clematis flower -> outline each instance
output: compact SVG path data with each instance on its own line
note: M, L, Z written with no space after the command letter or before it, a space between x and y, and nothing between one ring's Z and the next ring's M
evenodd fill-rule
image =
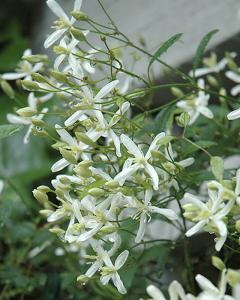
M65 126L70 126L72 125L80 119L83 114L85 114L91 116L97 116L99 111L101 110L101 102L104 97L108 94L117 86L119 82L118 80L114 80L103 87L100 90L94 97L92 93L92 92L87 86L83 86L82 89L83 91L81 104L91 107L89 109L79 110L72 114L65 122Z
M169 209L161 208L154 206L152 206L150 202L152 198L153 194L153 190L146 190L145 194L144 203L140 203L138 209L137 207L138 211L137 216L140 212L140 222L139 227L136 238L135 237L135 242L138 243L141 241L144 235L146 229L147 223L147 217L152 215L150 214L155 213L157 213L164 216L170 220L176 220L178 217L173 210Z
M42 120L44 116L48 111L48 109L47 108L43 108L39 114L32 117L24 117L9 113L8 115L7 113L7 120L11 123L13 124L28 125L28 129L25 135L23 140L24 144L30 143L29 142L29 140L31 132L34 126L32 123L33 119L40 120ZM34 93L30 93L28 97L28 106L34 110L37 110L37 103L43 103L50 99L53 96L50 94L40 97L35 97Z
M196 298L191 295L191 294L186 295L183 288L177 281L173 281L170 285L168 289L169 299L171 300L175 300L179 299L184 300L192 300ZM147 288L147 294L152 298L148 300L166 300L165 296L163 294L160 289L153 285L149 285Z
M25 60L23 60L18 64L18 68L17 68L15 73L6 73L2 75L1 74L2 79L9 80L16 80L18 79L31 80L31 77L32 73L36 73L37 72L42 68L43 64L44 63L37 63L34 65ZM26 49L23 54L23 57L32 55L32 53L31 49Z
M76 20L74 17L69 18L60 5L54 0L48 0L47 3L48 6L56 16L61 20L58 23L60 24L56 26L56 31L55 31L45 40L44 45L45 48L49 48L51 46L58 40L65 35L71 27L72 27ZM80 11L82 3L82 0L75 0L74 9L74 11ZM88 32L84 31L83 34L85 33L85 36Z
M159 179L158 175L156 171L152 165L148 162L151 158L151 151L156 150L158 149L160 140L165 136L165 135L164 131L155 137L150 146L146 154L144 155L143 153L133 141L127 136L123 134L121 136L121 140L125 147L127 148L128 152L134 156L134 158L130 158L126 160L123 169L114 179L114 180L118 181L120 185L123 185L126 180L132 175L139 170L143 170L149 175L152 180L152 184L154 189L156 190L158 189Z
M184 100L177 102L177 106L182 109L190 115L190 120L189 125L192 125L196 120L199 116L201 114L210 119L214 117L212 112L208 107L207 108L210 95L206 94L205 93L202 89L204 89L205 85L204 80L199 78L198 83L199 91L197 95L194 99Z
M195 277L198 284L203 291L199 294L197 299L202 300L235 300L237 299L233 297L225 294L226 293L227 283L226 273L226 269L225 268L222 272L219 287L214 286L208 279L203 276L199 274Z
M224 221L225 216L227 216L231 209L234 203L234 200L230 200L226 205L223 201L223 196L224 190L221 184L215 183L218 187L217 191L214 191L208 188L209 199L207 203L205 203L193 195L186 193L183 198L189 203L183 206L185 211L184 216L197 224L195 225L186 232L186 236L190 237L195 234L199 231L204 228L207 232L216 232L220 236L216 238L216 243L215 247L217 251L220 251L227 237L227 227Z
M209 58L205 58L204 61L206 67L196 69L195 72L195 77L199 77L212 73L218 73L223 70L226 66L228 62L226 58L221 59L219 62L217 62L217 58L215 53L211 53L211 55ZM236 57L236 53L232 52L230 54L232 58ZM190 71L188 75L193 76L193 71Z
M115 285L119 292L119 293L124 294L127 292L117 271L124 265L128 257L129 253L129 251L125 250L116 258L115 264L113 264L108 254L104 255L103 258L105 265L105 266L101 268L101 275L100 280L103 285L104 285L108 284L110 280L112 280L114 285Z

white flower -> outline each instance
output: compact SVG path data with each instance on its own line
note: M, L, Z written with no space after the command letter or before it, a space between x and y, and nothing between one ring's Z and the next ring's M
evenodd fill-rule
M107 253L103 257L103 258L105 265L101 270L101 275L102 273L100 280L103 285L104 285L108 284L110 280L112 280L114 285L115 285L119 292L119 293L124 294L127 292L117 271L124 265L128 257L129 253L129 251L125 250L116 258L115 264L113 264L110 258Z
M194 299L191 294L186 295L183 288L177 281L173 281L170 285L168 289L169 297L170 300L175 300L179 299L184 300L188 300ZM147 288L147 291L148 295L152 298L149 300L166 300L166 299L162 292L157 287L153 285L149 285Z
M231 94L234 96L238 95L240 92L240 75L237 73L232 71L228 71L225 73L228 78L233 81L239 84L237 85L231 89Z
M220 236L216 238L216 243L215 247L217 251L220 251L227 238L227 227L223 219L230 211L234 203L234 200L230 200L226 205L223 201L223 196L224 190L221 184L215 182L215 185L219 188L215 191L211 190L210 188L208 189L209 199L207 203L205 203L194 196L188 193L184 194L184 199L189 203L183 206L185 210L185 216L193 221L198 223L186 232L186 236L190 237L195 234L200 230L204 228L207 232L216 232Z
M159 179L158 175L156 171L152 165L148 162L151 158L151 151L156 150L158 149L160 140L166 135L162 132L155 137L150 146L146 154L144 155L143 153L135 143L127 136L123 134L121 136L121 140L125 147L127 148L128 152L134 156L134 158L130 158L126 160L123 169L114 179L114 180L118 181L120 185L123 185L126 180L132 175L139 170L143 170L150 176L152 180L153 187L156 191L158 189Z
M151 201L153 193L152 190L146 190L145 195L144 204L140 203L138 209L138 215L140 212L140 222L139 227L136 238L135 237L135 242L138 243L141 241L144 235L146 229L147 223L147 219L148 215L150 217L152 213L157 213L164 216L170 220L175 220L178 218L174 211L170 209L160 208L151 205L150 201Z
M113 141L116 151L116 155L121 158L120 145L120 140L119 138L113 130L112 127L118 123L123 115L127 112L130 106L130 102L124 102L120 107L119 109L114 115L109 122L106 121L103 115L99 110L97 113L97 118L99 122L97 128L89 129L91 130L89 132L95 142L96 141L101 137L104 137L108 139Z
M39 114L32 117L24 117L13 114L11 114L11 113L6 116L8 121L13 124L27 125L29 126L27 131L24 137L24 141L23 139L24 144L30 143L29 142L29 140L32 129L35 126L32 124L32 120L34 119L38 120L42 120L45 115L48 111L48 109L47 108L43 108ZM34 110L37 110L37 106L38 102L41 103L42 103L50 99L53 96L50 94L48 94L44 96L40 97L37 97L33 94L35 93L30 93L28 97L28 106Z
M210 57L204 60L206 65L208 65L205 67L196 69L195 72L195 77L199 77L212 73L218 73L224 69L226 67L227 63L227 59L225 58L221 59L217 64L217 58L215 53L212 53ZM236 57L236 53L231 52L230 54L232 58ZM192 76L193 76L193 71L190 71L189 75Z
M18 64L18 68L17 68L15 73L6 73L2 75L1 74L2 79L9 80L16 80L18 79L31 80L31 77L32 73L36 73L37 72L42 68L43 64L44 63L37 63L34 65L25 60L23 60ZM24 50L23 57L32 55L32 53L31 49Z
M82 89L83 91L81 104L91 107L88 109L79 110L72 114L65 122L65 126L70 126L72 125L79 120L82 116L84 114L91 116L97 116L101 109L101 103L103 98L108 94L116 87L119 82L118 80L114 80L103 87L100 90L94 97L92 93L92 92L87 86L83 86Z
M44 45L45 48L49 48L51 46L58 40L65 35L71 27L72 27L76 20L74 17L69 18L64 11L60 5L54 0L47 0L47 4L52 11L59 19L59 26L56 26L56 31L55 31L45 40ZM76 11L80 11L82 3L82 0L75 0L74 9L72 10Z
M205 86L204 81L203 79L199 79L198 82L199 91L197 95L194 99L184 100L179 101L177 104L178 107L181 108L190 115L190 120L189 125L193 124L196 120L200 114L201 114L210 119L214 118L213 114L209 108L207 107L210 96L207 94L202 90Z
M226 270L223 270L222 273L219 287L218 288L211 283L208 279L203 276L199 274L196 276L196 280L203 291L199 294L198 299L201 300L236 300L236 298L231 297L233 296L225 295L226 291L227 282L226 277Z

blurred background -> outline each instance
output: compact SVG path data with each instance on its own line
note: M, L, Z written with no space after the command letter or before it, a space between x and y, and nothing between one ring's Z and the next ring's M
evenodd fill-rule
M38 215L40 207L33 198L31 192L35 187L41 184L47 184L52 180L48 176L50 167L56 159L55 152L51 152L48 142L33 137L30 144L24 145L22 141L24 132L0 141L0 177L4 182L4 189L0 197L0 300L11 299L44 299L48 300L65 299L118 299L111 290L106 291L96 282L84 289L76 284L76 276L83 272L79 264L78 249L69 249L49 232L45 220ZM147 47L152 54L161 43L173 35L180 32L184 33L182 41L173 47L164 57L169 64L179 66L189 70L192 57L201 38L208 32L214 29L221 30L210 42L208 49L215 49L220 56L226 51L237 51L239 44L240 18L240 5L239 0L220 0L216 1L204 0L199 1L187 0L101 0L104 6L122 31L132 39L143 38L146 42ZM44 39L51 31L52 22L56 19L46 5L45 0L0 0L0 73L13 71L26 48L32 48L35 53L44 53L43 44ZM105 17L96 0L83 0L83 11L97 20L104 23ZM0 124L6 124L6 114L12 111L17 103L9 99L4 95L0 93ZM73 0L59 0L60 5L68 11L72 10ZM144 61L138 67L137 71L143 74L146 69ZM160 71L156 65L155 72L160 75ZM94 295L103 293L103 297ZM102 42L95 40L96 45ZM26 94L21 96L26 99Z

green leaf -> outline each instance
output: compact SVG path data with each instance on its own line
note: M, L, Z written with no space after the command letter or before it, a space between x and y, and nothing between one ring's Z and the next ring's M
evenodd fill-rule
M16 133L23 129L24 126L22 125L18 125L6 124L4 125L0 125L0 139L2 139L14 134L15 133Z
M183 33L178 33L170 38L162 44L154 54L152 57L148 66L148 73L151 66L154 62L156 60L164 53L175 43L181 38L182 34Z
M205 51L206 47L208 44L213 35L217 33L220 30L216 29L211 31L203 37L196 51L195 57L193 63L193 73L195 73L196 68L200 65L204 51Z
M223 179L224 167L224 163L221 157L215 156L211 158L211 162L212 172L217 180L220 181Z

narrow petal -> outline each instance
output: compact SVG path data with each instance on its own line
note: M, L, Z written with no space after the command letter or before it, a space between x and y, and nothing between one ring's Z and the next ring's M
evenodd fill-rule
M76 140L63 128L60 126L56 124L55 127L57 132L60 136L64 142L65 142L71 146L71 145L75 145L76 144Z
M202 290L217 294L219 293L219 291L208 279L203 276L199 274L195 277L195 278L199 285Z
M125 263L129 255L129 251L127 250L123 251L120 255L119 254L115 262L115 267L118 269L120 269Z
M61 19L67 22L69 22L69 18L68 17L60 5L54 0L48 0L47 3L47 4L54 14Z
M96 262L92 264L92 265L87 271L85 274L87 277L91 277L101 268L102 264L98 261L96 261Z
M139 227L136 238L135 237L135 242L138 243L140 243L143 238L143 237L145 233L147 222L147 220L146 213L142 213L140 218L140 222Z
M158 174L157 173L154 167L148 163L146 163L145 166L145 170L149 175L151 177L154 190L158 190L159 180Z
M99 225L92 229L82 234L78 237L77 241L82 241L82 242L87 240L94 236L98 231L102 228L103 224L99 224Z
M238 95L240 92L240 85L237 85L231 89L231 95L234 96Z
M120 144L120 140L119 138L112 129L110 131L109 129L109 134L111 138L113 141L116 151L116 155L119 157L121 157Z
M82 116L84 112L82 111L77 111L71 115L65 122L64 125L67 127L71 126L76 122L78 121L81 116Z
M206 220L202 220L200 221L194 226L186 232L186 236L189 237L193 235L202 229L207 223L207 221Z
M228 71L225 73L226 77L227 77L231 80L237 83L240 83L240 75L239 75L236 73L232 71Z
M231 112L227 115L228 120L234 120L240 118L240 108L237 109Z
M201 114L210 119L212 119L214 116L212 112L209 108L201 106L202 107L198 107L198 110Z
M6 116L8 121L13 124L18 124L29 125L31 122L29 120L25 119L22 117L12 114L7 114L7 116Z
M123 185L126 180L134 173L139 169L139 168L138 164L135 164L131 166L130 167L123 170L113 179L117 181L118 181L120 185Z
M147 292L150 297L152 297L153 300L166 300L166 299L163 294L158 288L153 285L149 285L147 288Z
M170 220L174 220L178 219L178 217L174 211L170 209L160 208L154 206L150 206L149 209L149 211L153 213L157 213L162 215L169 219Z
M180 299L185 300L185 299L187 300L187 298L183 288L177 281L173 281L170 285L168 291L169 289L169 293L170 299L178 299L178 295L180 298Z
M196 69L195 72L195 77L198 77L203 76L207 74L212 73L214 70L210 68L198 68L200 69ZM189 75L192 76L193 76L193 71L190 71Z
M97 102L99 101L108 94L116 87L119 82L118 80L115 80L111 82L106 85L99 91L95 97L95 101Z
M148 160L151 156L151 151L156 150L158 150L156 149L160 146L158 144L161 139L166 136L165 132L162 132L160 133L155 137L150 146L145 156L146 159Z
M6 73L1 76L3 78L1 79L10 80L15 80L23 78L28 75L26 74L28 73Z
M240 194L240 170L239 168L236 172L236 183L235 192L236 196L239 196Z
M189 166L193 164L195 160L195 159L191 157L189 158L188 158L177 163L180 165L180 166L184 168Z
M122 133L121 137L120 137L122 142L127 149L129 153L130 153L134 156L140 158L140 157L144 157L144 156L142 152L137 146L127 135L123 134Z
M66 29L60 29L53 32L53 33L48 36L44 43L44 47L47 48L51 47L59 38L60 40L60 37L68 30Z
M119 293L124 294L128 293L127 292L120 277L118 273L117 272L113 274L112 279L113 282L115 286L119 292Z
M54 164L51 168L52 173L53 172L57 172L63 169L70 164L69 163L69 162L63 158L61 159Z

